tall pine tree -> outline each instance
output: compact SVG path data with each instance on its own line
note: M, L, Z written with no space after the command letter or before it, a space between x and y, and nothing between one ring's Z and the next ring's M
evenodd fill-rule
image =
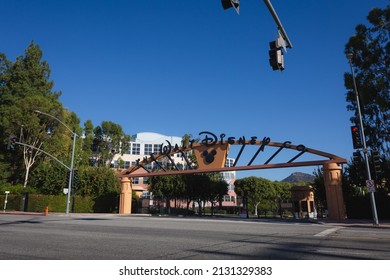
M53 129L58 126L51 120L43 118L33 111L37 110L49 113L60 118L64 111L61 104L58 99L61 93L53 91L53 81L50 80L50 69L48 63L42 59L43 54L39 46L31 42L25 52L24 56L17 57L15 62L8 61L4 54L0 55L0 131L4 144L7 142L10 135L15 135L19 141L41 149L45 149L45 143L51 140L50 145L46 145L46 147L53 147L53 142L47 129ZM1 151L4 156L0 160L0 168L4 167L0 172L3 181L6 180L13 184L20 184L27 185L30 171L42 153L38 150L30 148L26 146L19 147L14 151L6 151L6 144L1 146ZM25 170L24 174L21 170Z

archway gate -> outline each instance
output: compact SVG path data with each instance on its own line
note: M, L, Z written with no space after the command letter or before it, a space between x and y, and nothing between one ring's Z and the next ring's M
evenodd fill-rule
M188 144L181 147L177 145L173 146L169 141L161 144L160 154L152 154L136 161L135 165L121 172L118 176L121 177L121 189L119 211L120 214L131 214L132 188L132 183L131 178L138 177L145 177L171 175L205 173L251 170L297 167L312 166L322 166L323 170L324 182L328 207L329 218L336 219L345 219L345 209L342 191L342 169L341 164L346 163L346 159L329 153L309 148L303 145L293 145L290 141L280 142L272 142L268 136L260 140L253 136L248 140L243 137L237 139L234 137L228 137L224 134L217 136L210 132L204 131L198 134L203 138L195 140L188 140ZM238 147L238 153L232 166L224 166L232 145ZM251 146L251 151L255 147L254 151L246 165L240 165L238 164L245 150ZM186 163L180 165L176 164L172 157L179 153ZM188 157L191 152L195 155L197 163L196 165L191 162ZM309 155L317 159L302 160L304 155ZM262 164L255 163L258 158L262 152ZM169 162L170 168L168 169L163 166L162 162ZM292 157L284 155L287 151L292 152ZM155 169L149 167L154 163ZM280 161L275 160L282 157ZM270 151L266 154L266 149Z

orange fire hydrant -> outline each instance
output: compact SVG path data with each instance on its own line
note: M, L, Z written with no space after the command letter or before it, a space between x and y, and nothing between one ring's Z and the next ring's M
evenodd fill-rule
M45 211L45 216L47 216L49 211L48 208L48 206L46 206Z

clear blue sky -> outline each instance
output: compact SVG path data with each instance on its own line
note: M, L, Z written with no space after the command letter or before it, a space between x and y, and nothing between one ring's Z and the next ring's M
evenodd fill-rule
M62 91L61 101L69 110L77 113L81 120L81 125L90 118L95 126L106 120L120 124L128 135L143 132L156 132L167 135L182 136L187 133L197 137L198 133L205 130L237 137L246 136L270 137L272 141L281 142L287 141L341 156L349 159L353 153L349 119L352 114L346 110L343 76L350 68L344 53L344 47L357 24L365 23L369 10L375 7L383 8L390 3L384 0L297 0L293 1L271 0L294 47L285 54L285 72L273 71L268 62L269 42L276 38L277 27L262 0L241 0L239 17L233 9L223 11L220 0L200 0L196 1L126 0L107 1L99 0L12 0L0 0L1 8L0 22L2 37L0 49L11 60L22 54L32 40L42 48L45 60L49 63L56 91ZM316 167L246 172L238 172L238 177L252 175L280 181L295 171L311 173Z

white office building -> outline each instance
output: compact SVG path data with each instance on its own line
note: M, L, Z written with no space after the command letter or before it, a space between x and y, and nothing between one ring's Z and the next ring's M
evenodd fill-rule
M167 145L169 143L173 146L177 145L182 147L182 138L175 136L166 136L158 133L148 132L141 132L143 133L138 133L132 137L128 151L123 151L123 154L116 154L111 163L112 168L119 169L126 169L136 165L137 160L141 160L153 153L155 154L159 154L162 145ZM237 199L234 190L234 182L236 178L236 171L230 172L222 172L223 177L229 185L228 189L229 189L228 195L225 196L223 205L228 206L236 206ZM135 177L133 180L133 190L140 196L144 198L149 198L150 194L148 190L148 177ZM176 165L185 167L186 163L180 152L174 156L172 158ZM226 161L225 166L231 167L234 163L234 159L228 158ZM145 171L140 168L139 173L145 173ZM146 168L154 168L153 164Z

